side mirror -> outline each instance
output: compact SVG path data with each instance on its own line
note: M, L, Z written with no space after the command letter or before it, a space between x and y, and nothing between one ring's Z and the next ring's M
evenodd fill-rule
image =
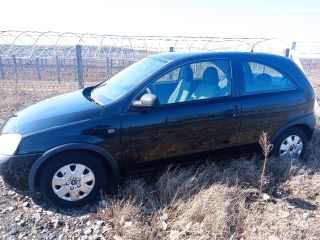
M141 100L135 100L132 102L132 106L135 107L139 108L144 107L149 107L158 106L160 104L157 96L153 94L147 93L148 94L144 94L140 99Z

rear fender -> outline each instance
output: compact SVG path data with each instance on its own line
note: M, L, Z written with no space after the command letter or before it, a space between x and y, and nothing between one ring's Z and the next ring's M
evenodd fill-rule
M314 113L302 117L289 122L284 125L279 129L276 132L271 138L271 143L274 143L279 136L285 131L289 128L301 125L308 128L307 129L312 133L314 131L316 124L316 118Z

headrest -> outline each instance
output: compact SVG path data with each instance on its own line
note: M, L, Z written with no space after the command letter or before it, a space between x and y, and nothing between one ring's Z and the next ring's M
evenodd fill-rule
M259 84L271 84L272 82L272 78L269 74L263 73L258 75L257 74L256 81Z
M182 68L180 80L181 79L185 81L192 81L193 77L193 72L192 68L188 65L187 66L183 66Z
M217 85L219 82L219 78L217 69L213 67L210 67L206 68L206 69L203 74L203 78L202 81L208 84L213 84Z

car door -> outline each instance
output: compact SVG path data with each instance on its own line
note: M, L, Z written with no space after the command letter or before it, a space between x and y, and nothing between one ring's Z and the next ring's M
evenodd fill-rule
M121 136L122 153L124 164L129 164L145 162L153 160L224 148L236 144L238 136L240 124L240 119L239 98L236 94L236 86L233 82L231 70L231 64L229 60L214 59L206 61L197 62L179 67L171 72L156 80L147 87L148 91L158 96L161 105L147 108L138 108L130 107L128 111L124 112L122 117ZM207 68L216 68L219 88L223 94L219 94L210 96L204 92L201 97L193 96L202 83L203 74ZM155 91L156 87L160 83L164 84L164 80L176 75L177 69L179 69L180 74L178 83L175 89L169 94L167 92ZM181 76L183 69L192 67L192 80L186 84L180 82L183 80ZM170 95L180 92L184 92L184 98L176 98L175 102L171 102L174 97ZM189 87L185 89L177 89L178 87L183 88L183 86ZM166 100L162 96L167 95Z
M239 140L241 144L259 142L259 137L263 131L267 132L270 137L274 134L276 130L295 117L296 113L303 111L303 105L296 101L296 99L304 99L298 96L302 93L298 88L294 80L277 67L258 59L248 59L250 58L241 60L242 84L241 90L242 94L242 116Z

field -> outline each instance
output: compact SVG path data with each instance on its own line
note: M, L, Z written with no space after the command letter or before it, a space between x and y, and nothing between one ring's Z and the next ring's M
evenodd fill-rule
M30 198L14 192L0 182L0 238L5 239L170 239L264 239L272 240L281 239L320 239L320 129L317 129L313 137L303 161L293 164L280 162L276 159L268 159L266 173L263 179L263 194L259 195L260 180L263 162L260 158L255 157L217 161L213 159L205 159L189 166L169 166L165 169L156 171L151 174L132 175L122 179L119 193L115 196L102 196L102 201L95 205L76 210L60 210L47 205L38 198L35 202ZM70 81L59 84L52 81L4 81L0 82L0 126L15 112L33 103L52 96L78 89L76 82ZM318 62L308 62L307 74L318 92L320 69Z

